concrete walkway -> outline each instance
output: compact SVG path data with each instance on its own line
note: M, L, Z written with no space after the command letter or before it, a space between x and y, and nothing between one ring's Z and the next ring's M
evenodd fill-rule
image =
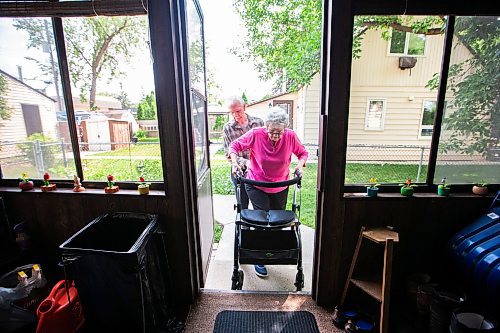
M235 202L234 196L213 195L215 221L223 225L224 227L220 242L217 247L213 252L205 285L205 289L230 290L233 264L234 246L234 222L236 213L233 207ZM269 275L267 278L261 278L255 275L253 265L239 265L244 272L244 277L243 290L274 291L295 291L294 281L297 270L295 265L283 265L267 266ZM311 284L313 255L314 235L314 229L301 225L303 266L305 279L303 291L311 291Z

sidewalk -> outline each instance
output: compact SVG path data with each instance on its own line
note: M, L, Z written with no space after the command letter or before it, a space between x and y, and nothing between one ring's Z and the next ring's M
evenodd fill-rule
M224 228L220 242L216 250L213 250L207 278L204 289L230 290L233 265L234 247L234 229L235 211L233 208L235 201L234 195L227 196L219 195L213 195L214 213L214 217L215 221L223 225ZM244 272L244 277L243 290L274 291L296 291L294 284L297 271L296 266L290 265L283 265L267 266L269 274L268 278L261 278L255 275L253 265L239 265ZM314 229L301 225L303 265L305 280L303 291L311 291L311 286L314 236Z

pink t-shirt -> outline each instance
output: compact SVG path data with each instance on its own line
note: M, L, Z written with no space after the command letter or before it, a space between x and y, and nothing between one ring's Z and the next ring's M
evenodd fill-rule
M230 144L229 153L237 153L250 148L250 166L247 174L247 178L258 181L273 182L285 181L289 179L291 159L292 152L300 160L307 160L308 154L305 148L298 138L295 132L289 129L285 129L283 134L279 141L274 143L269 139L267 129L262 127L251 130ZM271 188L256 187L267 193L277 193L283 191L287 187Z

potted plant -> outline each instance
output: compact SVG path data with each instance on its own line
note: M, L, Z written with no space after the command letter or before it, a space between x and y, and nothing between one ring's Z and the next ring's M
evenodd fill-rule
M41 186L41 190L44 192L54 191L56 188L56 184L49 184L50 176L47 171L43 176L43 181L44 185Z
M31 181L28 177L26 173L22 173L21 177L19 179L19 188L23 191L27 191L33 189L34 185L33 181Z
M445 177L441 180L441 184L438 185L438 189L437 194L440 196L448 196L450 192L450 187L446 182L446 177Z
M474 185L472 189L472 192L477 195L485 195L489 192L488 191L487 185L490 185L483 181L475 184Z
M144 195L145 195L149 194L150 183L145 182L145 180L143 177L139 177L139 182L135 183L138 184L138 190L139 194Z
M114 178L114 176L110 174L107 177L107 187L105 187L105 193L115 193L119 191L119 187L115 185Z
M375 197L378 195L379 187L381 184L376 183L377 179L372 177L371 179L370 177L370 184L368 185L366 185L367 191L367 196L371 197Z
M400 191L401 195L409 197L414 195L414 187L417 187L417 185L413 184L411 179L407 179L404 184L399 184L400 187L401 185L401 189Z

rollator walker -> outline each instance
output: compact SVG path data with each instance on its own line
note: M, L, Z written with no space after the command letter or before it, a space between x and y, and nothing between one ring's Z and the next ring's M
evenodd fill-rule
M300 225L301 183L302 175L295 174L294 178L287 181L277 182L263 182L247 179L238 174L236 192L237 203L235 207L236 211L234 251L234 263L231 290L242 290L245 273L239 268L239 264L266 265L297 265L297 272L294 285L297 291L301 291L304 285L304 277L302 263L302 249ZM293 199L291 210L259 210L241 209L241 199L240 195L241 187L245 184L268 188L287 187L294 185Z

